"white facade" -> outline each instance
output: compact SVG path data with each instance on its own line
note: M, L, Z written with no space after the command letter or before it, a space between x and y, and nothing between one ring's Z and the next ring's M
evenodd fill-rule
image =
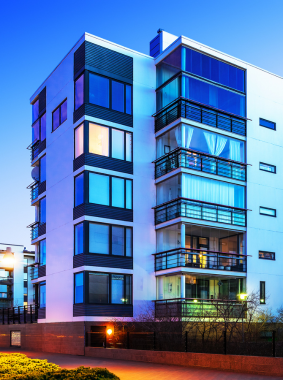
M217 299L218 293L213 293L212 287L217 285L216 280L229 278L246 279L246 292L259 291L260 281L265 281L267 306L275 310L283 304L279 291L283 285L283 280L280 249L282 232L281 214L283 183L280 157L283 147L280 112L283 106L283 79L279 77L184 37L176 37L162 31L162 52L156 59L85 33L77 43L30 99L32 105L46 86L46 148L33 159L32 166L38 165L40 158L46 155L46 190L33 200L37 211L40 199L46 198L46 232L32 240L37 252L39 241L46 239L46 275L33 280L33 284L46 284L46 315L38 321L46 322L104 321L113 319L114 315L89 315L74 316L74 274L81 272L132 274L133 318L137 317L153 306L153 300L171 298L186 298L186 278L205 276L210 278L208 299L213 294ZM247 134L243 136L184 118L179 118L154 134L154 115L156 111L156 65L180 45L186 46L245 70L246 86ZM133 113L133 127L85 114L73 123L74 103L74 54L84 41L133 58ZM156 139L181 123L246 143L247 182L240 181L186 168L179 168L155 179L153 160L157 158ZM235 226L195 218L180 217L155 225L156 187L165 180L178 175L182 176L191 175L244 187L246 201L244 208L248 209L246 226ZM157 248L158 232L166 226L179 226L180 237L175 248L186 246L186 228L206 228L214 239L213 230L220 238L226 230L228 235L244 233L244 252L247 256L247 272L237 273L216 269L177 267L155 272L153 254L166 250ZM74 268L74 226L83 221L87 221L133 227L133 269L87 265L82 265ZM84 215L74 219L74 177L85 171L92 173L100 173L133 180L133 222L113 218ZM74 171L74 131L84 121L115 128L133 133L133 174L84 164ZM52 112L67 98L67 119L52 133ZM276 131L259 126L259 117L276 123ZM259 162L276 165L276 174L259 170ZM259 206L276 209L276 218L259 214ZM275 252L275 261L259 259L259 251ZM105 72L95 72L105 76Z

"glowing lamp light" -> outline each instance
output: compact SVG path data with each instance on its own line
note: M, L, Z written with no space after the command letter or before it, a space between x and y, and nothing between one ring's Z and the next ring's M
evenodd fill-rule
M4 256L1 262L1 265L7 268L13 268L15 263L15 259L13 254L8 252L4 255Z
M241 300L245 300L247 296L248 295L243 293L238 295Z
M198 301L196 299L192 302L197 303Z
M107 334L110 335L113 333L112 329L110 328L108 329L107 330Z
M260 302L263 303L265 303L263 298L262 300L261 298Z

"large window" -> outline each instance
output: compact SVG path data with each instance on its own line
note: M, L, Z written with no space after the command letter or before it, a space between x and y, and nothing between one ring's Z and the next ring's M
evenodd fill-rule
M75 110L77 110L84 102L84 74L82 74L75 82Z
M89 76L89 103L91 103L102 107L109 108L113 110L129 114L132 114L132 86L96 74L90 73Z
M74 302L75 304L84 302L84 273L82 272L75 274L74 278L75 282L74 291Z
M83 222L76 225L75 226L75 247L74 251L75 255L81 254L84 253L84 224Z
M32 142L41 141L45 140L46 136L46 112L41 118L37 120L37 121L32 127Z
M32 105L32 123L33 123L38 119L39 113L39 99L35 101Z
M75 177L75 207L83 203L84 203L84 173L81 174Z
M80 155L84 153L84 124L82 124L76 128L75 131L75 158L79 157Z
M67 121L67 99L62 103L53 111L52 116L52 131L55 131L66 119Z
M109 176L95 173L89 173L89 203L101 204L102 205L117 207L129 209L132 209L132 180L122 178L118 177ZM96 190L99 189L99 191Z
M40 183L44 182L45 180L46 182L46 155L44 155L44 156L40 158Z
M128 227L120 226L109 225L94 223L89 223L89 253L123 256L132 257L132 228Z
M39 292L38 296L39 300L39 307L41 308L45 308L46 306L46 283L44 282L39 284Z
M42 224L46 223L46 197L42 198L39 202L39 222Z
M39 241L38 250L38 254L39 258L38 259L40 267L42 265L46 265L46 239Z

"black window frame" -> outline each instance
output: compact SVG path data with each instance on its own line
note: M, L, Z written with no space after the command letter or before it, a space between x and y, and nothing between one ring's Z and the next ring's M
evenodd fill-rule
M88 227L87 238L89 239L90 233L90 224L98 224L106 226L110 227L109 228L109 238L108 240L109 254L102 254L98 252L91 252L89 248L87 253L94 255L102 255L107 257L108 256L120 257L131 258L133 257L133 227L131 226L120 225L114 224L104 223L92 221L88 221L88 224L87 229ZM113 238L112 229L113 227L117 227L124 228L124 243L125 241L124 248L124 255L117 255L113 254L112 249L112 236ZM127 248L126 241L126 233L127 229L131 229L131 256L127 256L126 253ZM89 240L88 241L88 248L89 246Z
M259 125L262 127L272 130L276 131L276 123L269 120L263 118L259 118ZM262 125L261 122L261 120L265 121L269 123L272 123L274 126L274 128L267 127L266 125Z
M99 74L95 72L85 70L84 74L88 73L87 74L87 90L88 94L87 95L88 99L88 103L95 106L111 110L111 111L118 112L122 114L133 115L133 85L114 78L108 77L104 75ZM108 79L109 83L109 100L108 98L109 103L109 107L106 107L98 105L89 101L89 94L90 90L89 81L89 75L94 75L102 77ZM118 111L113 109L112 106L112 81L120 83L124 85L124 112ZM131 112L130 114L126 112L126 86L130 86L131 90ZM75 79L79 79L79 77ZM85 100L84 98L84 102L85 104Z
M86 235L87 221L81 221L81 222L74 224L74 252L73 256L77 256L81 254L85 254L86 252ZM76 244L76 227L81 224L83 225L83 252L79 253L76 254L76 248L75 250Z
M267 172L272 174L276 174L276 166L274 165L268 164L263 162L259 162L259 170ZM270 167L274 168L274 171L272 171L266 170L260 167L260 165L266 165Z
M259 250L259 256L258 258L262 260L266 260L275 261L275 252L274 252ZM272 258L264 257L260 257L260 253L266 254L264 253L270 254L274 257Z
M46 160L46 154L46 153L42 155L39 159L39 183L41 183L46 182L46 178L45 181L41 182L40 179L41 181L41 173L42 169L41 162L42 158L44 158L44 156ZM46 176L46 166L45 168L45 178Z
M61 107L66 101L67 103L67 96L52 112L52 133L58 129L64 122L68 120L67 117L62 123L61 120ZM59 123L58 128L57 126L54 130L53 121L53 116L54 112L56 112L59 108Z
M81 171L81 172L74 176L74 186L73 201L74 207L78 207L82 204L88 203L86 201L86 188L87 190L86 183L86 178L85 171ZM76 178L81 175L83 175L83 202L78 205L76 205Z
M76 305L83 304L85 303L86 285L85 287L86 272L84 271L77 271L79 272L75 272L73 278L73 304ZM76 284L75 279L76 275L81 274L79 273L83 273L83 302L77 303L75 301L75 292Z
M40 243L43 241L45 241L45 249L46 247L46 239L46 238L39 241L38 242L37 249L38 247L38 255L37 253L38 259L38 264L39 266L43 265L42 266L46 265L46 255L45 258L45 264L40 264L41 260L41 254Z
M46 138L42 140L41 127L42 122L42 118L45 116L46 118L46 112L44 112L37 120L33 122L32 127L33 128L38 121L39 125L39 139L37 140L32 141L32 145L33 144L37 142L41 142L47 139ZM45 136L46 134L46 120L45 122Z
M46 205L47 207L47 200L45 195L44 197L40 198L38 202L38 220L40 224L45 224L46 222L47 221L43 222L41 220L42 208L41 203L45 198ZM46 208L45 211L45 217L47 216L46 213Z
M259 206L259 214L264 216L273 217L277 217L277 210L272 208L270 208L263 206ZM269 210L275 211L275 215L266 214L261 212L261 208L263 208Z
M45 285L45 295L46 293L46 281L41 281L43 282L38 283L38 305L40 308L40 287L44 285ZM45 308L46 306L46 299L45 301ZM46 298L46 295L45 296Z
M266 304L266 285L265 281L260 281L260 304Z
M79 76L74 79L74 102L73 107L74 105L74 111L76 111L86 103L86 85L86 78L85 71L83 71ZM75 93L76 87L76 82L83 76L84 76L83 83L83 102L77 109L75 104L76 98L76 91Z

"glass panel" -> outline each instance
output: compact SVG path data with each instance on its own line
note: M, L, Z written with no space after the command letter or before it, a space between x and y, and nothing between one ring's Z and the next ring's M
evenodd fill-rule
M124 208L125 206L125 198L124 200L125 194L124 183L124 179L113 177L112 178L112 206Z
M164 107L170 103L175 100L181 95L180 90L180 76L172 81L164 87L158 91L157 92L157 111Z
M260 207L260 214L262 214L270 216L276 216L276 211L275 209L271 209L263 207Z
M112 80L112 109L117 111L124 112L124 84Z
M81 124L80 126L75 129L75 158L79 157L80 155L84 153L84 124Z
M259 251L259 258L262 259L275 260L275 253L273 252Z
M261 126L271 129L275 130L276 129L276 125L275 123L264 119L260 119L260 126Z
M172 200L181 196L181 177L178 175L171 178L160 183L156 185L157 193L157 205L159 205L168 201Z
M276 166L271 165L262 163L261 162L259 166L260 170L261 170L274 173L276 172Z
M41 141L45 140L46 136L46 112L41 118L40 120L41 128L40 127L41 131Z
M132 209L132 181L130 180L126 180L126 209Z
M40 181L41 183L45 181L46 181L46 155L44 155L40 160Z
M32 123L38 119L39 111L39 100L37 100L32 106Z
M124 303L127 304L131 304L132 302L132 279L130 275L125 275L126 285L126 290L125 299Z
M46 198L44 198L40 200L40 223L46 223Z
M93 253L104 254L109 254L109 226L107 225L93 223L89 223L89 252Z
M46 307L46 284L41 284L39 287L39 303L40 303L39 307L42 308Z
M39 122L38 120L32 128L32 142L35 142L39 140Z
M83 273L77 273L79 274L75 274L75 304L79 303L83 303L84 289L84 284Z
M76 177L75 178L75 207L83 203L84 203L84 172Z
M126 133L126 161L127 161L131 162L132 160L132 134L130 133Z
M61 106L61 125L66 119L67 121L67 99Z
M118 304L122 304L125 302L124 293L124 275L116 275L112 274L111 279L111 303Z
M83 74L76 80L75 85L75 110L77 110L84 102L84 74Z
M89 103L95 104L101 106L109 108L109 79L93 74L89 74Z
M127 257L131 257L132 255L132 229L130 228L126 228L126 255Z
M101 155L105 156L109 156L109 128L94 124L90 123L89 126L89 152L92 153Z
M75 226L75 255L77 255L83 253L84 253L84 228L83 223L81 223Z
M39 265L46 265L46 239L39 241Z
M112 226L112 254L115 255L124 256L124 227L122 227Z
M128 114L132 114L132 87L128 85L126 85L126 113Z
M93 273L89 273L89 303L104 304L108 304L109 302L109 275L107 274Z
M157 88L160 86L172 77L179 72L180 72L180 68L176 68L170 65L163 63L165 61L161 61L163 62L156 66L157 84Z
M112 157L118 159L124 160L124 152L125 148L124 147L124 131L116 130L118 129L112 129Z
M59 108L53 112L52 117L52 129L53 131L57 129L58 128L60 124L59 119L59 114L60 108Z
M109 206L109 176L101 175L93 173L89 173L89 202L92 203L105 205Z
M178 224L177 225L173 225L165 228L160 229L156 231L157 235L156 234L157 242L157 252L162 252L167 250L174 249L181 247L181 226L182 225ZM189 248L191 247L187 247L185 248Z

